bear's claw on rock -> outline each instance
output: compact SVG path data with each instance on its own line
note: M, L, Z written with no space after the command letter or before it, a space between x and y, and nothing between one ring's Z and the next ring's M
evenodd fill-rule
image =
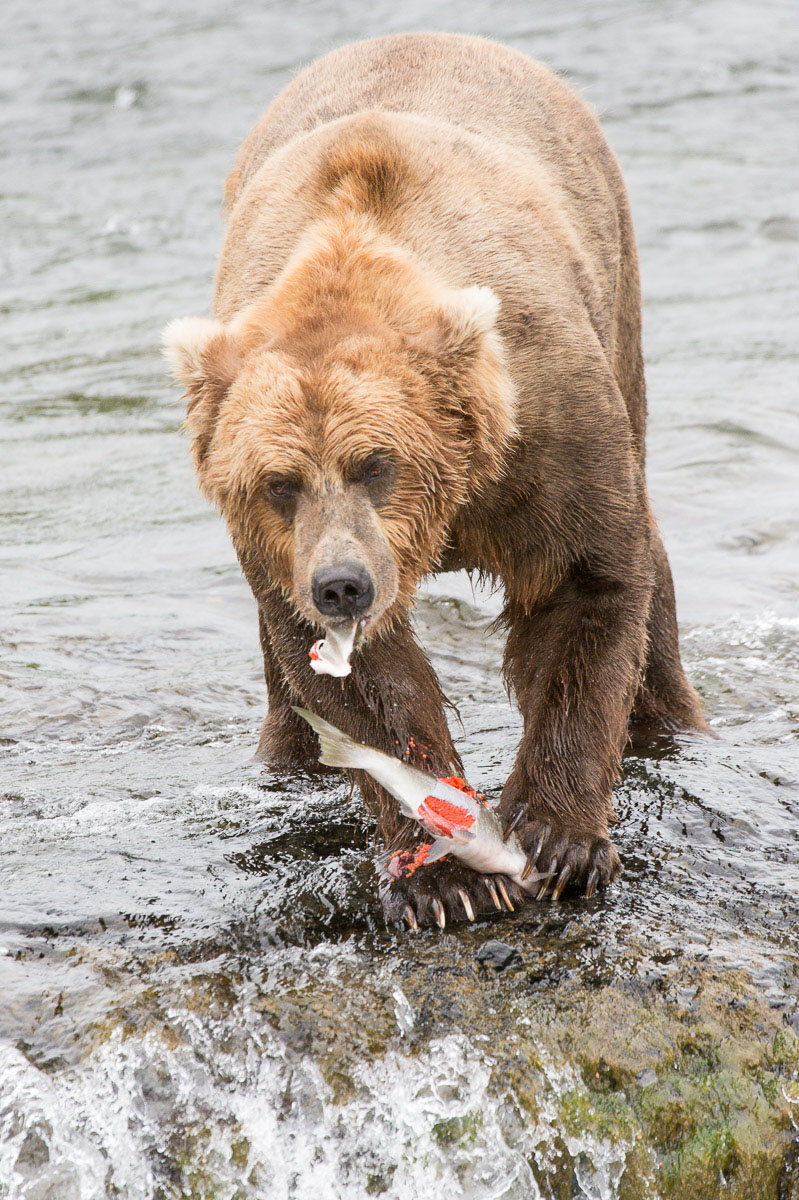
M427 926L444 930L448 925L483 920L512 912L528 896L507 877L495 875L487 876L475 872L456 859L446 858L429 865L417 868L412 875L397 879L386 874L379 876L380 894L387 922L413 930Z
M488 890L497 911L502 912L503 908L498 895L496 887L492 878L486 876L485 881L486 887Z
M553 901L557 901L567 882L571 873L571 867L567 864L562 870L553 889L552 897Z
M471 903L467 894L462 888L458 888L458 893L469 921L473 922L475 919L475 915Z

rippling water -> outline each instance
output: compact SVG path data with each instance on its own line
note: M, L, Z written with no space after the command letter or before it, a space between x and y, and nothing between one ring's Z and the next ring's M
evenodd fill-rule
M2 644L0 984L0 1196L60 1200L196 1197L560 1197L557 1162L568 1157L570 1197L620 1197L634 1138L565 1129L562 1106L587 1097L585 1073L541 1020L538 997L567 995L574 981L594 987L680 990L685 964L711 963L725 979L747 979L785 1023L796 1022L799 770L799 614L797 366L797 24L794 4L704 0L503 1L492 5L275 3L7 1L3 9L1 143L3 186L0 528ZM616 800L625 877L606 900L536 906L493 926L399 938L382 928L371 879L370 835L346 789L271 777L249 763L265 704L254 608L220 521L195 492L175 394L164 380L156 343L169 317L208 310L222 182L239 143L278 88L308 59L353 37L423 26L485 32L559 68L598 109L629 181L642 258L651 421L649 480L676 576L685 657L719 738L670 745L648 758L629 758ZM471 778L498 789L511 763L518 726L498 683L499 643L486 632L499 601L448 575L431 583L419 603L419 629L464 722L460 742ZM489 935L519 947L523 968L491 982L475 970L474 953Z

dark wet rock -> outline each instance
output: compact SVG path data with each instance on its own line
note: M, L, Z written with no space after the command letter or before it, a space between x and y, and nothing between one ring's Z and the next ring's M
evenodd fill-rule
M247 985L248 1009L258 1015L259 1043L287 1064L283 1120L298 1112L321 1121L321 1101L304 1066L310 1059L328 1090L328 1112L344 1114L363 1097L363 1070L402 1055L403 1072L420 1063L439 1104L454 1106L431 1123L431 1144L462 1163L481 1153L488 1121L510 1146L533 1145L527 1156L540 1193L547 1200L567 1200L580 1195L612 1196L616 1200L694 1200L722 1196L730 1200L797 1200L792 1112L799 1094L799 1039L747 973L723 969L686 954L674 959L668 989L650 988L620 971L598 986L587 944L560 934L561 969L546 988L515 986L493 990L487 1006L485 980L473 963L520 962L519 951L496 939L480 944L477 929L456 937L385 942L393 948L381 969L374 944L339 961L335 973L299 973L277 984ZM219 1047L239 1024L243 983L222 968L192 982L191 1011L204 1025L213 1022ZM473 1107L460 1102L462 1083L439 1070L440 1040L455 1032L489 1076L481 1102ZM210 1189L219 1165L201 1149L203 1131L197 1128L191 1146L170 1142L169 1159L183 1163L180 1179L201 1194ZM391 1194L390 1166L378 1156L368 1162L366 1194ZM179 1035L167 1017L153 1020L151 994L141 997L151 1033L162 1027L165 1042L192 1038L191 1024ZM245 1136L230 1123L231 1154L261 1170ZM398 1029L396 1008L399 983L415 1023ZM632 939L626 943L625 969L647 950ZM209 1060L207 1069L227 1087L224 1061ZM163 994L165 1013L174 1013L180 992L171 996ZM546 953L549 934L531 947L531 957ZM613 1183L605 1192L596 1189L601 1173ZM177 1091L171 1100L178 1123L181 1099ZM529 1131L542 1131L539 1153Z
M511 965L521 962L521 956L515 948L498 940L493 939L484 943L477 952L476 958L484 966L499 972Z
M786 1153L779 1179L778 1188L778 1200L799 1200L799 1133L794 1138L791 1145Z

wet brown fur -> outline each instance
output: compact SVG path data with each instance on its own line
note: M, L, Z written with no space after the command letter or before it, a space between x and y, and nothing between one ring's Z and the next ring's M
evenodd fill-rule
M505 676L524 716L523 740L501 802L506 816L525 810L518 832L544 869L553 862L577 883L613 878L619 862L608 839L612 789L629 733L705 727L700 705L681 668L670 569L649 507L644 478L645 403L637 258L624 184L592 112L554 75L516 52L480 39L450 35L404 35L344 47L309 67L276 99L243 146L226 188L228 227L217 275L215 322L179 322L168 337L177 374L187 387L194 458L202 487L223 512L258 605L269 702L259 753L282 766L307 765L317 754L314 738L289 707L299 702L370 744L399 753L413 742L415 760L441 773L458 767L438 680L409 628L408 611L417 582L427 571L465 567L504 584ZM307 648L316 635L306 567L321 537L333 526L380 572L378 618L345 681L312 675ZM384 896L390 914L410 898L426 919L438 894L450 908L464 876L445 862L417 872L414 883ZM376 449L394 455L398 473L390 495L375 501L357 475L357 464ZM387 844L412 836L395 806L370 780L359 782ZM264 488L274 474L299 480L303 507L277 509Z

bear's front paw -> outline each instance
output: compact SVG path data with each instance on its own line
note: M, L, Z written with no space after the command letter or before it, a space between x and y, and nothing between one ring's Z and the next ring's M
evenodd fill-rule
M537 815L529 815L523 811L509 821L528 857L525 872L539 871L547 874L536 896L538 900L544 899L552 887L551 898L557 901L565 888L581 890L588 898L598 889L605 889L622 870L620 859L614 846L606 836L582 832Z
M414 928L437 925L443 930L447 923L470 921L512 911L529 896L504 875L480 875L455 859L447 858L426 866L420 866L411 874L395 878L382 869L379 878L380 895L387 923Z

